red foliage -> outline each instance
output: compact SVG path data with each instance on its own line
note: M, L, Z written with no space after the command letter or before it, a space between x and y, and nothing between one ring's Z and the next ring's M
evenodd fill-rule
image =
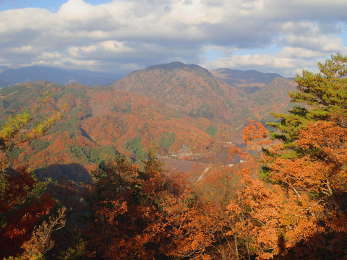
M90 245L95 248L96 256L108 259L127 259L131 258L150 259L164 255L174 257L186 257L201 256L205 254L207 248L214 243L216 233L221 229L216 212L212 206L202 204L189 189L178 185L170 180L162 174L155 161L148 161L143 172L135 166L123 162L119 162L106 170L106 177L100 179L96 186L95 217L95 226L91 233Z
M48 215L55 204L52 198L47 194L38 195L34 194L35 180L24 169L19 171L11 171L6 174L7 184L6 192L2 193L2 196L0 200L0 214L2 214L2 220L4 225L1 229L0 236L0 257L16 255L21 252L20 245L31 237L31 233L34 227L41 221L43 217Z

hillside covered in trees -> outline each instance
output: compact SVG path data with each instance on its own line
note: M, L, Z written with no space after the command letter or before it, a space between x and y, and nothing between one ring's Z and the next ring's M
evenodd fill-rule
M108 87L89 88L77 83L63 86L43 81L18 84L0 90L0 124L13 114L27 112L31 114L33 119L29 124L34 124L57 113L61 115L60 120L46 131L44 135L22 143L11 151L10 158L23 166L29 165L34 169L56 164L80 164L89 170L95 170L98 163L115 155L116 150L138 161L145 159L148 150L154 150L159 156L198 157L213 157L220 148L221 143L231 143L235 146L241 144L241 129L246 124L248 119L264 120L268 117L267 113L276 107L283 112L288 107L289 99L286 93L295 88L294 82L286 79L276 79L253 93L245 93L241 87L230 85L214 76L207 70L199 66L180 63L172 63L150 67L144 70L134 72ZM268 102L274 95L278 95L272 102Z
M0 90L0 259L238 259L345 259L347 255L347 56L333 55L330 59L318 65L319 72L304 71L295 79L296 84L282 78L268 79L269 75L261 83L249 82L227 83L220 70L218 76L198 66L176 63L151 67L145 70L135 72L108 87L94 89L76 84L61 86L46 82L27 83ZM195 179L182 169L169 172L165 164L170 160L191 169L203 165ZM284 94L296 86L296 91L290 93L291 105ZM270 111L275 111L271 121L264 125ZM278 93L278 103L267 102ZM189 167L185 165L193 160L196 165Z

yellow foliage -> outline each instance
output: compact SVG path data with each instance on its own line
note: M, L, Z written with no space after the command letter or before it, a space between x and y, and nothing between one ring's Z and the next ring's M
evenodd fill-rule
M0 130L0 139L7 140L11 138L22 128L31 120L31 115L27 112L23 112L25 113L21 113L9 118Z
M56 113L44 121L35 126L27 135L28 138L30 139L38 137L42 135L57 121L62 118L62 116L61 112L58 112Z

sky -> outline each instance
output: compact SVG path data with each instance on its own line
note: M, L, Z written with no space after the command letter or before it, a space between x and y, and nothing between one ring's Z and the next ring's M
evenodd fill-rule
M128 72L151 65L176 61L199 64L210 69L223 68L246 69L255 69L265 72L276 72L288 76L293 76L304 69L314 70L318 61L323 61L331 55L337 53L347 54L347 0L184 0L16 0L0 0L0 66L17 67L35 65L47 65L67 68L86 69L102 71Z

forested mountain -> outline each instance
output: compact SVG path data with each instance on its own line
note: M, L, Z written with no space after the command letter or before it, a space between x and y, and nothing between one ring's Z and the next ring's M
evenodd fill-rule
M295 82L273 73L263 73L256 71L244 71L223 69L211 72L197 65L176 62L172 63L153 66L143 70L134 72L118 81L112 86L116 89L120 89L157 99L163 101L177 111L189 114L193 116L200 116L229 123L237 128L248 119L254 119L263 120L269 112L273 111L274 106L279 111L285 111L290 101L288 96L288 92L295 90L296 86ZM231 74L222 75L223 71L230 72ZM235 72L235 80L231 80L234 76Z
M28 160L35 165L40 165L42 160L47 161L51 164L61 162L78 162L87 165L100 160L99 154L112 153L116 149L137 159L144 159L145 151L152 147L166 153L176 151L185 146L193 151L204 150L211 142L213 137L205 131L210 125L209 120L188 118L183 115L179 115L163 104L145 97L114 90L110 88L92 89L78 85L60 86L45 82L36 82L3 89L0 92L1 118L4 119L12 113L16 113L27 110L27 104L30 104L30 110L37 120L47 117L55 113L61 112L63 116L56 125L49 130L46 135L33 143L23 143L20 149L24 151L17 159L22 162Z
M0 70L0 87L8 86L13 84L34 81L42 80L49 81L53 83L65 85L66 84L75 82L81 84L90 86L103 85L108 85L122 76L121 74L117 74L116 72L110 73L83 70L65 69L56 67L42 66L37 65L35 66L31 66L14 69L6 69L6 67Z
M114 84L113 88L117 90L122 90L138 94L159 100L169 106L176 111L182 113L198 118L200 117L223 122L238 124L241 118L247 115L247 106L240 105L245 101L240 97L237 89L231 88L222 81L215 78L208 70L196 65L188 65L176 62L168 64L152 66L144 70L134 72Z
M137 160L142 160L149 149L155 149L160 155L179 154L198 154L210 152L215 143L228 142L241 143L241 128L246 124L248 119L263 119L266 111L271 110L273 106L286 108L289 101L286 94L286 80L283 85L274 81L256 93L248 94L241 91L239 87L230 85L216 78L207 70L199 66L180 63L151 66L144 70L134 72L108 87L88 88L78 84L70 84L63 86L43 81L19 84L0 90L0 119L4 120L10 115L29 109L38 120L59 112L63 114L62 119L41 138L32 143L21 144L20 151L12 151L14 158L19 162L40 166L44 160L49 164L61 162L70 163L79 162L88 168L92 167L106 155L119 151ZM278 96L274 104L267 102L277 92ZM281 88L283 94L275 88Z

